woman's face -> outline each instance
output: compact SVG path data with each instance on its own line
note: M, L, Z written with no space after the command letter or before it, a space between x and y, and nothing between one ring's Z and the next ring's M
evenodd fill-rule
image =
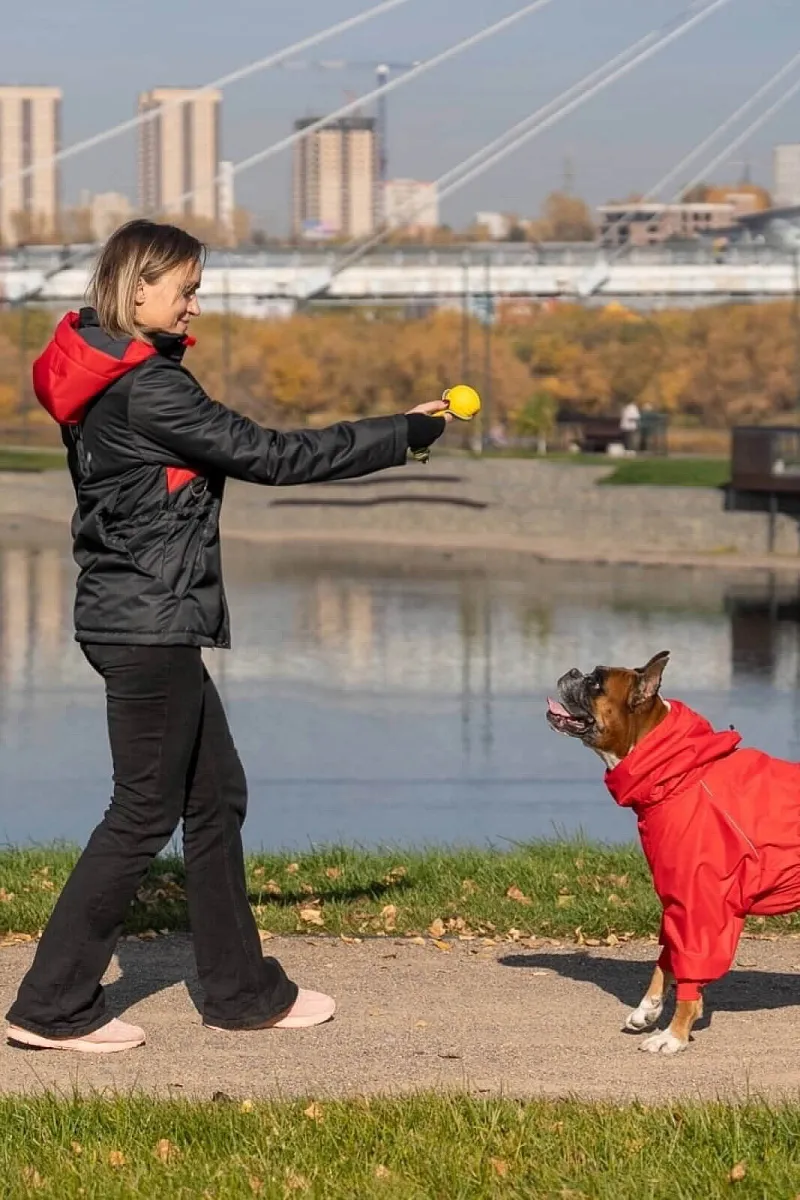
M147 330L182 335L187 333L191 319L200 314L197 292L201 282L202 272L200 263L196 262L188 266L180 266L166 273L153 284L141 279L137 287L136 300L136 319L138 325Z

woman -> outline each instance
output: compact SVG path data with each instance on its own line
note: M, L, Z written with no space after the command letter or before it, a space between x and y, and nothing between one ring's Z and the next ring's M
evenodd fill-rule
M287 485L360 476L406 462L408 451L425 450L444 430L441 400L425 404L405 415L343 422L321 430L280 433L266 429L210 399L182 363L190 322L200 311L197 299L205 253L203 245L179 228L138 219L117 230L101 253L91 286L92 307L65 316L33 370L35 392L43 406L60 423L78 502L73 524L74 552L79 569L75 610L76 637L89 663L104 680L114 775L111 803L67 882L8 1015L8 1041L15 1045L108 1054L144 1044L144 1031L107 1015L101 981L122 930L125 915L147 868L182 820L186 889L206 1026L227 1030L306 1027L328 1021L336 1008L333 998L296 987L274 958L265 958L247 896L241 836L247 798L245 778L216 688L204 668L200 647L229 647L229 618L220 571L219 513L227 476L264 485Z

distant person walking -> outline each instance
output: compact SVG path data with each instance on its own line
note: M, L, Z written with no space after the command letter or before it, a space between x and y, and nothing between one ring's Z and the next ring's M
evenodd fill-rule
M92 306L66 315L33 370L38 400L61 426L78 505L73 522L74 553L79 569L75 607L76 636L88 662L104 680L115 786L110 804L65 886L7 1018L11 1044L104 1054L143 1044L144 1030L108 1016L101 981L119 939L127 910L148 867L182 821L186 889L206 1026L229 1030L308 1027L331 1019L336 1002L324 994L297 988L275 958L264 957L246 886L241 831L247 804L246 780L217 691L202 662L201 647L229 647L229 618L221 574L219 516L226 477L269 486L358 477L406 462L408 450L424 450L442 433L446 420L430 415L446 406L438 400L403 415L382 416L287 434L269 430L210 399L183 364L190 323L200 312L197 296L205 257L203 244L177 227L136 219L115 232L100 255L91 287Z
M640 410L634 401L630 401L623 408L620 420L620 428L625 446L629 453L634 453L638 447L638 433L641 420Z

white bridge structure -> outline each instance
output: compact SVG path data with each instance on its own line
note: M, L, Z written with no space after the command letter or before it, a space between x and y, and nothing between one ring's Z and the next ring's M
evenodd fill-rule
M733 245L721 253L705 243L640 247L608 255L595 244L549 245L495 244L486 245L385 248L336 272L344 253L335 249L297 249L282 247L243 251L211 251L204 273L201 300L204 310L254 316L289 315L305 303L337 305L396 305L417 312L438 307L469 307L478 317L490 316L497 301L577 299L595 306L615 301L633 308L697 307L728 302L755 302L800 296L800 249L756 244ZM0 309L24 302L57 309L82 304L94 261L89 253L76 263L75 249L33 247L0 254Z

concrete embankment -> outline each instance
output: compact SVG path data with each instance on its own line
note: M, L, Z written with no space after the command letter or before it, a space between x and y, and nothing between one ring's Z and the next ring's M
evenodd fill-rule
M624 487L600 485L607 468L522 460L473 460L439 457L425 467L415 465L355 481L281 489L262 489L232 481L228 489L222 524L227 536L260 541L327 542L449 548L468 557L495 551L564 561L653 563L796 570L799 561L797 524L789 517L776 519L774 553L769 553L768 517L760 513L725 513L722 493L714 489L646 486ZM72 488L64 471L29 475L0 473L0 522L21 528L45 519L67 525L73 506Z

